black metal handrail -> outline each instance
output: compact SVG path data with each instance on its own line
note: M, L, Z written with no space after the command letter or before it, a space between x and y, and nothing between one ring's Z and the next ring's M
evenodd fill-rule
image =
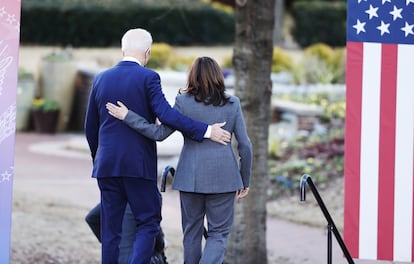
M306 201L306 183L308 184L324 215L328 223L327 227L328 231L327 243L328 249L327 254L327 258L328 264L332 264L332 232L333 232L349 264L355 264L336 226L325 205L317 189L312 180L311 176L307 174L304 174L301 179L300 184L300 201Z
M169 165L167 166L166 166L163 172L161 179L160 190L161 192L165 192L166 186L166 180L168 175L170 174L172 178L173 176L174 178L175 171L174 167L173 167Z

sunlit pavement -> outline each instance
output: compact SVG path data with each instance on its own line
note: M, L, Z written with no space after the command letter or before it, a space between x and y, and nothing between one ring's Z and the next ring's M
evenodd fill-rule
M95 180L90 177L92 165L88 147L83 133L59 133L51 135L26 132L18 132L16 136L14 174L14 187L15 191L35 194L42 197L63 201L84 208L86 212L99 202L99 191ZM319 264L327 262L327 234L326 228L317 228L300 225L271 217L267 218L267 242L269 263L286 264ZM167 190L163 195L163 219L162 223L167 240L171 237L180 242L182 237L179 210L179 200L178 193L167 186ZM183 140L180 133L176 132L166 140L157 144L159 160L158 159L158 168L160 174L167 165L176 166ZM166 73L160 73L163 84L168 83L163 89L168 101L172 104L179 88L185 83L185 73ZM347 263L334 237L333 238L333 263L338 264ZM355 263L365 264L378 263L388 264L393 262L384 262L355 260Z
M80 133L69 134L65 133L50 135L20 132L16 134L14 187L16 191L22 191L27 194L36 193L42 196L60 200L81 207L85 208L85 212L99 202L99 191L95 180L90 178L92 165L84 135ZM327 237L325 228L314 228L296 224L269 217L267 221L267 240L269 263L297 264L302 263L317 264L327 262ZM167 237L173 237L181 242L181 234L178 192L172 190L169 184L167 190L163 195L163 220L162 224ZM176 165L176 156L168 154L168 149L174 148L181 143L170 141L170 143L158 146L158 151L166 155L160 155L159 162L159 168L160 174L166 165ZM333 263L348 263L342 256L342 252L333 237ZM355 263L367 264L379 262L355 260Z

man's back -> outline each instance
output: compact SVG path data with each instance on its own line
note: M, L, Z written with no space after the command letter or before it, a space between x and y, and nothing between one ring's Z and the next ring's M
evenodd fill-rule
M95 79L91 93L85 127L85 132L93 154L95 150L93 177L106 177L121 176L145 178L149 179L156 180L157 171L156 162L156 147L155 142L130 130L118 120L109 115L106 110L104 105L108 102L115 102L122 99L130 108L144 116L149 120L155 121L155 116L151 108L151 102L148 98L148 93L150 92L151 80L158 79L153 77L156 73L141 66L135 62L123 61L114 67L97 75Z

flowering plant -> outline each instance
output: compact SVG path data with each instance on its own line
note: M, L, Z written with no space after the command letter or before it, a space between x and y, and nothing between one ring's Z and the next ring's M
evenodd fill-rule
M36 98L32 100L32 109L36 111L50 112L51 111L58 111L60 108L59 104L56 101L48 99L42 98Z

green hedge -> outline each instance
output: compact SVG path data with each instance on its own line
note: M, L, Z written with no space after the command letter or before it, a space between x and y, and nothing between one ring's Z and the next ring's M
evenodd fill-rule
M121 38L124 32L131 28L141 27L150 31L155 42L163 42L173 45L206 45L231 44L234 40L234 18L232 14L214 9L207 5L162 5L152 6L134 1L107 1L58 1L27 1L22 1L21 43L24 44L88 46L119 46Z
M309 45L322 42L334 47L340 46L344 46L346 42L346 2L330 2L308 1L299 1L293 3L292 9L292 13L295 23L293 34L294 38L298 42L300 46L305 47L309 46Z

